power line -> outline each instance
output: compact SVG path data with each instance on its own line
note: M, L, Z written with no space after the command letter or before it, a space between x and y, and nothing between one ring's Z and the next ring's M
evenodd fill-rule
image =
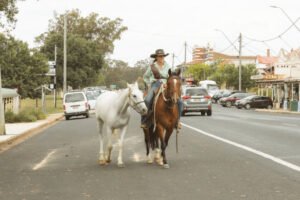
M295 24L300 20L300 17L298 17L294 22L293 24L292 24L281 33L278 35L277 36L262 40L255 39L244 35L245 38L252 41L257 42L267 42L272 41L278 39L287 33L294 25Z

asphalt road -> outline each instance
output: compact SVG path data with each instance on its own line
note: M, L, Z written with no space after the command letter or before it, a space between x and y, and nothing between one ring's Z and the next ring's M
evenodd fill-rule
M243 199L256 200L300 200L300 172L296 170L300 165L300 115L258 113L254 111L238 110L234 108L223 108L214 105L213 117L201 116L194 114L181 118L184 125L179 137L179 154L176 154L175 145L175 133L171 138L167 153L170 169L165 169L155 164L146 164L143 134L139 126L139 116L133 112L124 147L124 156L125 168L118 168L116 164L117 156L117 147L113 151L113 162L107 166L99 166L97 162L99 148L95 117L87 119L76 119L68 121L62 121L36 136L13 148L0 154L0 199L10 200L73 199L101 199L106 200L131 199L173 199L199 199L210 200L214 199L227 200Z

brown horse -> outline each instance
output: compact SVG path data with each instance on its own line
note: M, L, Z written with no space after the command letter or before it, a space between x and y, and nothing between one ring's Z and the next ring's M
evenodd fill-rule
M179 118L179 114L178 101L181 96L181 80L179 76L180 70L173 74L169 69L169 74L165 88L165 89L158 93L157 101L153 105L153 123L149 129L144 130L147 155L150 160L149 149L151 145L152 150L158 149L159 144L159 140L161 147L161 154L164 168L170 168L167 162L166 155L165 151L168 144L169 139L174 129L177 125Z

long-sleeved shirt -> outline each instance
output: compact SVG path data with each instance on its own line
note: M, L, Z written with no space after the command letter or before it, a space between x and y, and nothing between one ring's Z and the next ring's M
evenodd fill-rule
M146 71L143 76L144 81L149 85L153 82L157 80L154 76L151 69L151 65L150 67L149 65ZM154 63L154 65L158 70L162 77L163 77L167 78L168 76L168 70L172 68L170 67L165 61L164 64L163 68L160 68L157 63ZM166 79L159 79L164 83L166 83Z

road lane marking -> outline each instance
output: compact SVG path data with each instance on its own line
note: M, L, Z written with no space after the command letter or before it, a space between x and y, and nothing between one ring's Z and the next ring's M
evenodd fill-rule
M47 154L47 155L42 161L38 163L32 168L34 171L39 169L45 166L48 161L53 154L58 150L55 149L53 150Z
M191 126L186 124L182 123L182 125L195 131L202 134L215 139L223 142L234 146L247 151L253 153L257 155L273 161L279 164L294 170L300 172L300 166L298 166L289 162L285 161L281 159L271 155L252 148L226 139L220 137L204 131Z

